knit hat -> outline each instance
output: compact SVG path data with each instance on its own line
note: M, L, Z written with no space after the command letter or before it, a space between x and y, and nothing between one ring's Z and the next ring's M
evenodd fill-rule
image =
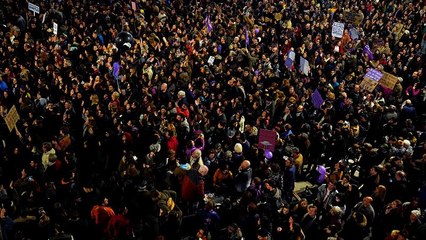
M183 97L187 96L185 95L187 94L183 91L182 90L178 91L178 96Z
M417 217L415 218L419 218L421 216L421 212L418 210L412 210L411 213L412 214L415 216Z
M243 151L242 145L240 143L236 143L234 147L234 151L237 153L242 153Z

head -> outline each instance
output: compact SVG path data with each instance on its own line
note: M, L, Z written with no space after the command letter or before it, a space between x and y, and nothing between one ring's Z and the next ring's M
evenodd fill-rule
M245 160L241 163L240 168L242 170L244 170L249 169L251 164L250 161L246 160Z
M368 196L367 196L363 198L362 202L364 206L365 207L369 207L373 201L372 197Z

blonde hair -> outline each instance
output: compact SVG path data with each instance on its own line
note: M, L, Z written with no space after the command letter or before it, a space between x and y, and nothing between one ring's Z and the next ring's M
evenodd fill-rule
M118 99L120 95L119 92L115 91L114 91L111 96L112 100L114 100Z

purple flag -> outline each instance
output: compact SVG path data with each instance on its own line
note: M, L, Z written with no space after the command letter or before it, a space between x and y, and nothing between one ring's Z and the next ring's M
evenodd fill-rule
M220 55L222 52L222 46L220 43L217 47L217 51Z
M245 39L246 47L247 48L250 42L248 34L247 28L248 27L244 26Z
M324 102L324 101L321 95L317 89L316 89L312 95L311 99L313 104L315 108L319 109Z
M210 15L207 15L204 22L205 22L205 24L207 28L208 33L210 33L212 30L213 29L212 24L210 19Z
M117 80L119 76L119 72L121 67L119 61L115 62L113 64L113 75L116 80Z
M365 52L368 56L369 60L373 60L374 58L374 56L368 44L364 46L363 52L365 55Z

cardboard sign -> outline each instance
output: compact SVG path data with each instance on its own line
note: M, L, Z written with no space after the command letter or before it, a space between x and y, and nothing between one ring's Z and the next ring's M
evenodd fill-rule
M381 85L390 89L393 89L398 81L398 77L395 76L389 73L385 72L383 72L383 76L380 80L379 82Z
M344 28L345 24L343 23L338 22L334 22L332 28L332 36L339 38L342 38L344 32Z
M360 88L365 90L369 92L375 91L374 90L377 86L379 84L378 82L371 79L367 77L368 78L364 78L363 80L360 84Z
M13 106L8 112L5 118L4 119L8 128L10 132L16 127L16 124L19 119L19 115L17 111L15 106Z
M33 12L38 14L40 13L40 9L38 5L33 4L29 2L28 3L28 10L32 11Z
M344 19L346 23L350 23L356 26L358 26L363 20L363 15L359 13L349 11L345 11L344 14Z
M272 152L274 151L275 145L275 140L277 135L276 135L275 131L264 129L260 129L259 132L259 141L258 143L260 148L264 149L265 150L269 150Z
M137 7L136 2L131 2L132 10L135 11L137 10Z

